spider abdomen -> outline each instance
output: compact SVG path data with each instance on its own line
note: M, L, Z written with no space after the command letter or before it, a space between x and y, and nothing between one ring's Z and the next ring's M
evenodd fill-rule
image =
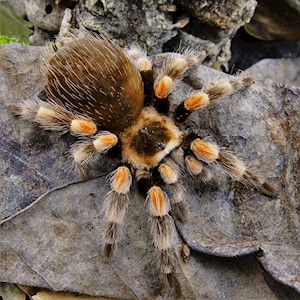
M46 76L46 92L49 99L57 103L61 103L75 113L85 115L92 118L100 128L109 130L115 132L120 132L132 125L139 115L144 105L144 96L143 85L140 74L135 66L124 53L122 49L108 40L94 37L95 36L87 35L81 38L76 39L59 48L49 61Z

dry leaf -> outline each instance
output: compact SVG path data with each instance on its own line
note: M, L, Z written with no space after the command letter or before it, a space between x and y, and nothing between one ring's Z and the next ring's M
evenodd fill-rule
M15 285L14 284L4 283L0 283L0 299L3 300L26 300L26 294Z
M194 115L189 121L189 127L203 135L213 136L218 143L240 153L254 168L258 168L278 189L279 196L274 199L268 198L237 183L221 178L218 187L204 186L195 179L186 179L187 201L190 206L190 219L184 224L177 223L180 234L192 249L190 261L186 264L178 260L177 272L178 286L172 297L183 299L193 299L226 297L230 299L276 299L275 295L266 283L257 264L256 254L262 265L277 280L299 291L299 217L299 181L300 125L299 89L268 83L257 83L248 89ZM107 262L101 255L103 219L101 212L101 203L109 188L104 175L96 179L63 187L45 195L40 201L25 212L0 226L0 280L41 287L59 291L73 291L84 294L122 299L159 299L160 278L154 263L155 253L151 245L150 230L144 199L135 192L131 192L129 209L125 219L124 232L114 260ZM1 130L0 153L2 160L0 217L5 219L27 205L48 189L69 182L75 178L69 167L65 152L74 139L68 136L59 137L54 133L41 131L38 126L15 118L5 106L38 93L42 88L41 75L39 71L41 48L29 47L16 44L0 47L0 86ZM209 81L228 75L200 66L193 78ZM191 87L181 83L173 97L174 102L180 101ZM114 162L104 159L94 175L113 169ZM178 237L178 254L181 248L181 241Z
M109 298L97 297L86 296L71 294L73 293L58 292L44 291L40 291L34 296L32 296L33 300L58 300L56 299L63 300L109 300Z

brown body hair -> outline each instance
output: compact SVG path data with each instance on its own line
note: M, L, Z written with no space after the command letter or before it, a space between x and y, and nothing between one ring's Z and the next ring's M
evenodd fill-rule
M57 103L61 103L69 109L78 113L86 115L94 120L100 129L105 129L115 132L119 132L132 125L140 113L144 105L144 93L142 80L139 71L121 49L110 41L103 39L97 39L91 35L85 35L85 36L65 45L52 55L48 63L48 67L46 77L46 92L48 99Z

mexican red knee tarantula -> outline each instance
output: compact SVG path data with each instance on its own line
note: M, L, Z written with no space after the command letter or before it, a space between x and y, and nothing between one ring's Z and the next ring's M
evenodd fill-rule
M160 271L167 276L174 271L174 260L175 228L173 219L170 214L171 207L180 220L185 218L184 190L179 181L185 171L205 182L209 182L211 178L210 165L217 164L231 177L267 195L274 195L274 188L259 175L246 167L244 163L229 151L220 149L217 145L198 135L181 129L181 125L191 113L252 84L253 80L250 76L239 77L218 83L210 87L194 91L184 99L174 112L169 112L169 97L178 81L182 79L188 70L198 65L205 57L206 53L192 50L171 54L164 62L160 70L153 72L151 57L135 46L125 51L108 39L85 33L80 37L71 36L71 41L59 47L50 47L47 51L47 64L45 70L45 91L47 102L37 98L13 105L12 109L24 119L38 123L45 129L59 131L63 133L68 131L80 139L71 148L72 157L81 175L85 175L89 167L104 153L119 160L120 166L108 176L111 190L106 196L103 208L107 224L104 233L104 254L109 257L115 252L115 246L129 201L128 195L134 175L137 181L140 191L145 195L152 226L151 232L158 257Z

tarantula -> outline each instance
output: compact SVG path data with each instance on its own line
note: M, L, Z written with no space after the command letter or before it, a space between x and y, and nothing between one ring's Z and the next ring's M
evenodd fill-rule
M37 122L46 130L55 130L62 133L69 132L80 139L70 149L75 165L81 176L85 176L88 170L99 158L99 154L106 154L119 160L120 166L109 175L110 192L106 195L103 205L103 209L107 224L104 233L104 254L110 258L114 252L119 233L129 201L128 195L134 176L137 181L139 189L145 196L151 221L153 242L158 254L158 265L161 272L167 277L174 271L174 248L176 232L173 219L170 214L170 209L181 220L185 220L186 212L184 189L179 180L186 172L207 184L212 180L211 165L218 165L231 177L270 196L274 195L274 188L257 173L247 168L244 162L229 151L223 149L206 138L184 129L182 125L191 113L201 109L218 100L252 84L253 80L250 76L239 77L191 92L174 111L170 112L169 97L177 83L186 75L189 70L202 62L205 57L205 51L188 50L168 56L159 70L153 71L152 59L140 48L134 46L125 51L107 38L85 33L80 36L70 35L70 41L57 47L48 47L44 72L46 102L37 97L12 106L12 110L26 120Z

